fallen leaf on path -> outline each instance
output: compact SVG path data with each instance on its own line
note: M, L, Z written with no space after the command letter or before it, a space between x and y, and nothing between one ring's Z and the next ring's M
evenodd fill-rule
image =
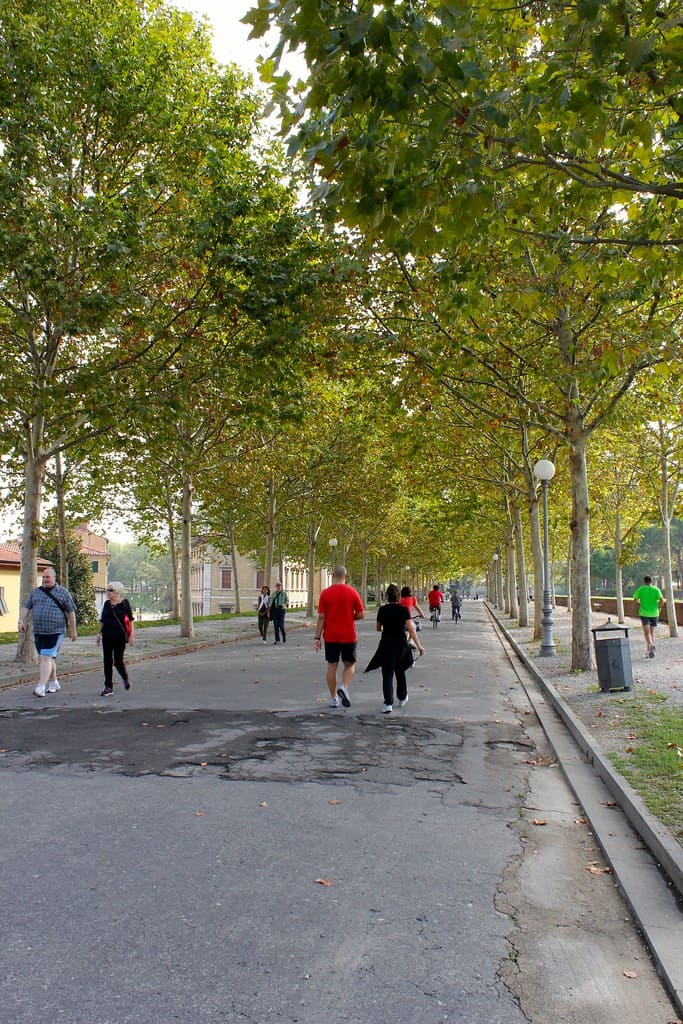
M576 819L575 818L574 823L578 825L583 825L588 824L588 819L586 818L579 818L581 819Z
M637 972L628 970L624 970L623 973L624 976L631 979L637 979L639 976Z
M166 726L163 724L157 724L156 728L159 729L164 729Z
M619 805L615 802L617 801L601 801L601 803L605 806L609 808L617 808Z
M259 807L265 808L269 806L268 805L267 802L264 801L259 804Z
M329 887L333 885L333 881L326 879L319 878L315 880L316 884L319 884L323 886Z
M598 875L603 874L612 874L613 872L611 867L607 866L601 867L595 864L589 865L584 869L589 873Z
M204 767L208 766L208 762L200 762L199 765L200 767Z
M548 819L533 819L532 824L536 826L544 826L548 824Z
M205 816L206 814L207 813L202 811L193 812L195 813L195 816Z
M337 805L341 802L340 801L336 799L332 799L328 801L328 804L333 805Z

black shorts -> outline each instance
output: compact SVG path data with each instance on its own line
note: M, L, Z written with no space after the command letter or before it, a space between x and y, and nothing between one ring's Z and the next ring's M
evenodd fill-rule
M56 658L65 634L55 633L53 634L34 634L34 642L36 650L38 654Z
M356 650L357 646L356 642L348 643L331 642L325 641L325 660L329 663L336 664L341 660L345 664L354 664L356 661Z
M658 626L658 616L656 617L640 616L641 622L644 625L648 625L654 627Z

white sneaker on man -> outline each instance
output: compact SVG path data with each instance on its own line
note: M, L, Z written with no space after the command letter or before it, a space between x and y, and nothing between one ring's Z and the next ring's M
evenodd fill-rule
M33 693L37 697L44 698L46 695L46 689L44 684L38 684L34 689Z
M56 679L50 681L47 687L47 693L54 693L58 692L61 688L59 683Z
M400 707L404 707L408 702L408 697L407 695L404 699L400 700L398 700L398 706Z
M347 688L344 686L339 686L337 689L337 695L340 699L342 704L345 708L349 708L351 705L351 703Z

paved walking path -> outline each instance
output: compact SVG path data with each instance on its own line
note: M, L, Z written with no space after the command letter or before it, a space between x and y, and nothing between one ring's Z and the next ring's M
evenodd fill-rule
M131 654L133 688L102 699L100 656L92 637L64 649L61 693L39 701L6 658L0 666L0 814L11 826L0 831L0 887L5 927L0 1003L11 1024L169 1024L274 1024L405 1024L465 1021L469 1024L642 1024L668 1024L675 1015L611 880L509 662L489 625L482 602L471 602L457 626L448 621L422 634L428 653L410 673L410 703L390 716L382 715L380 674L356 675L350 711L327 709L323 659L312 650L312 624L292 613L287 646L261 645L254 619L199 624L194 642L179 639L177 626L143 629ZM368 661L377 641L372 616L361 625L360 664Z

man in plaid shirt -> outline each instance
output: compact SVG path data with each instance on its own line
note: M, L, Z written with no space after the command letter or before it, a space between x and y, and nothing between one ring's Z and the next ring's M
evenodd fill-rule
M56 583L56 576L54 568L50 567L44 570L42 576L42 586L33 590L22 606L18 626L20 633L27 629L29 613L32 621L35 647L40 657L40 668L39 681L34 690L35 697L45 697L46 693L56 693L60 688L56 673L56 658L67 627L72 641L77 639L75 611L76 607L72 597L68 590Z

